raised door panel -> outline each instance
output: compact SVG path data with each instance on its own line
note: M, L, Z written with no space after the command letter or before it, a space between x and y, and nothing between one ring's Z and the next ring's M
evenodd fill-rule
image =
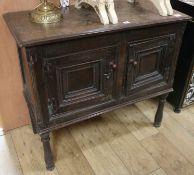
M118 46L111 46L109 47L101 48L88 51L79 52L66 55L59 57L54 58L44 59L43 68L43 75L45 80L46 94L48 110L49 117L49 121L52 121L61 117L67 117L74 114L82 112L89 109L95 108L96 106L103 105L109 103L113 101L116 94L115 90L112 88L116 82L116 71L115 67L117 63L118 51Z
M128 52L127 57L126 72L127 76L126 76L124 81L125 85L125 94L128 95L138 93L147 89L153 89L159 87L168 85L170 82L170 70L173 64L174 59L173 58L174 48L175 34L169 34L171 35L166 35L158 37L150 38L145 40L141 40L129 42L127 48Z

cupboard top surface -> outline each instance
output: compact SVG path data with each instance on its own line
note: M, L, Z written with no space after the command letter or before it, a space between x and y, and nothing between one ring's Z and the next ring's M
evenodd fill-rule
M129 29L138 28L160 24L177 22L178 21L186 21L191 19L190 17L179 12L175 11L173 16L164 17L160 16L152 4L152 3L147 0L141 0L134 5L128 3L127 0L115 0L115 6L117 14L119 19L119 23L115 25L112 24L106 25L101 24L99 19L97 15L93 9L77 9L73 6L62 10L64 19L60 22L55 24L47 24L47 25L32 23L29 18L29 11L17 12L13 12L5 14L4 18L17 42L20 47L31 46L39 44L48 43L52 41L57 41L69 39L98 34L124 30Z

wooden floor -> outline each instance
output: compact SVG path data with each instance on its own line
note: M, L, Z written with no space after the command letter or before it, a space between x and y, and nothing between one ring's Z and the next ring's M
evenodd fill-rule
M148 100L106 114L101 117L90 120L53 132L51 138L51 142L56 164L56 169L52 172L46 171L43 159L43 150L39 135L34 135L30 126L23 127L12 131L3 136L0 136L0 175L88 175L194 175L194 106L184 109L181 114L175 114L171 109L170 105L166 104L164 115L164 119L162 127L158 129L152 127L156 106L156 100Z

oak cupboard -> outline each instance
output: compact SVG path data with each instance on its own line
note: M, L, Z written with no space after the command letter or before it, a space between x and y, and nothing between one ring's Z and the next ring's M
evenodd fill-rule
M159 127L162 121L164 104L168 93L172 91L172 87L177 57L179 51L183 33L187 22L191 18L183 14L175 12L175 16L167 17L162 17L155 13L145 9L139 4L133 6L123 0L115 3L118 16L120 21L115 25L101 25L95 13L92 9L78 10L71 6L63 10L64 14L63 21L57 24L43 25L32 23L29 20L28 11L22 12L9 13L4 15L5 20L17 42L23 80L24 94L29 109L34 132L39 134L43 143L46 165L48 170L54 169L54 163L49 141L49 133L54 130L71 124L91 118L120 107L153 97L160 96L159 104L154 123L154 127Z

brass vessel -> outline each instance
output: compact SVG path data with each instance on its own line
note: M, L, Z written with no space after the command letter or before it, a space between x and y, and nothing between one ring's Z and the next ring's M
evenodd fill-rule
M62 19L62 15L59 8L57 7L52 3L47 1L48 0L43 0L42 3L37 6L30 14L31 20L36 23L43 23L45 24L50 23L54 23L58 22Z

